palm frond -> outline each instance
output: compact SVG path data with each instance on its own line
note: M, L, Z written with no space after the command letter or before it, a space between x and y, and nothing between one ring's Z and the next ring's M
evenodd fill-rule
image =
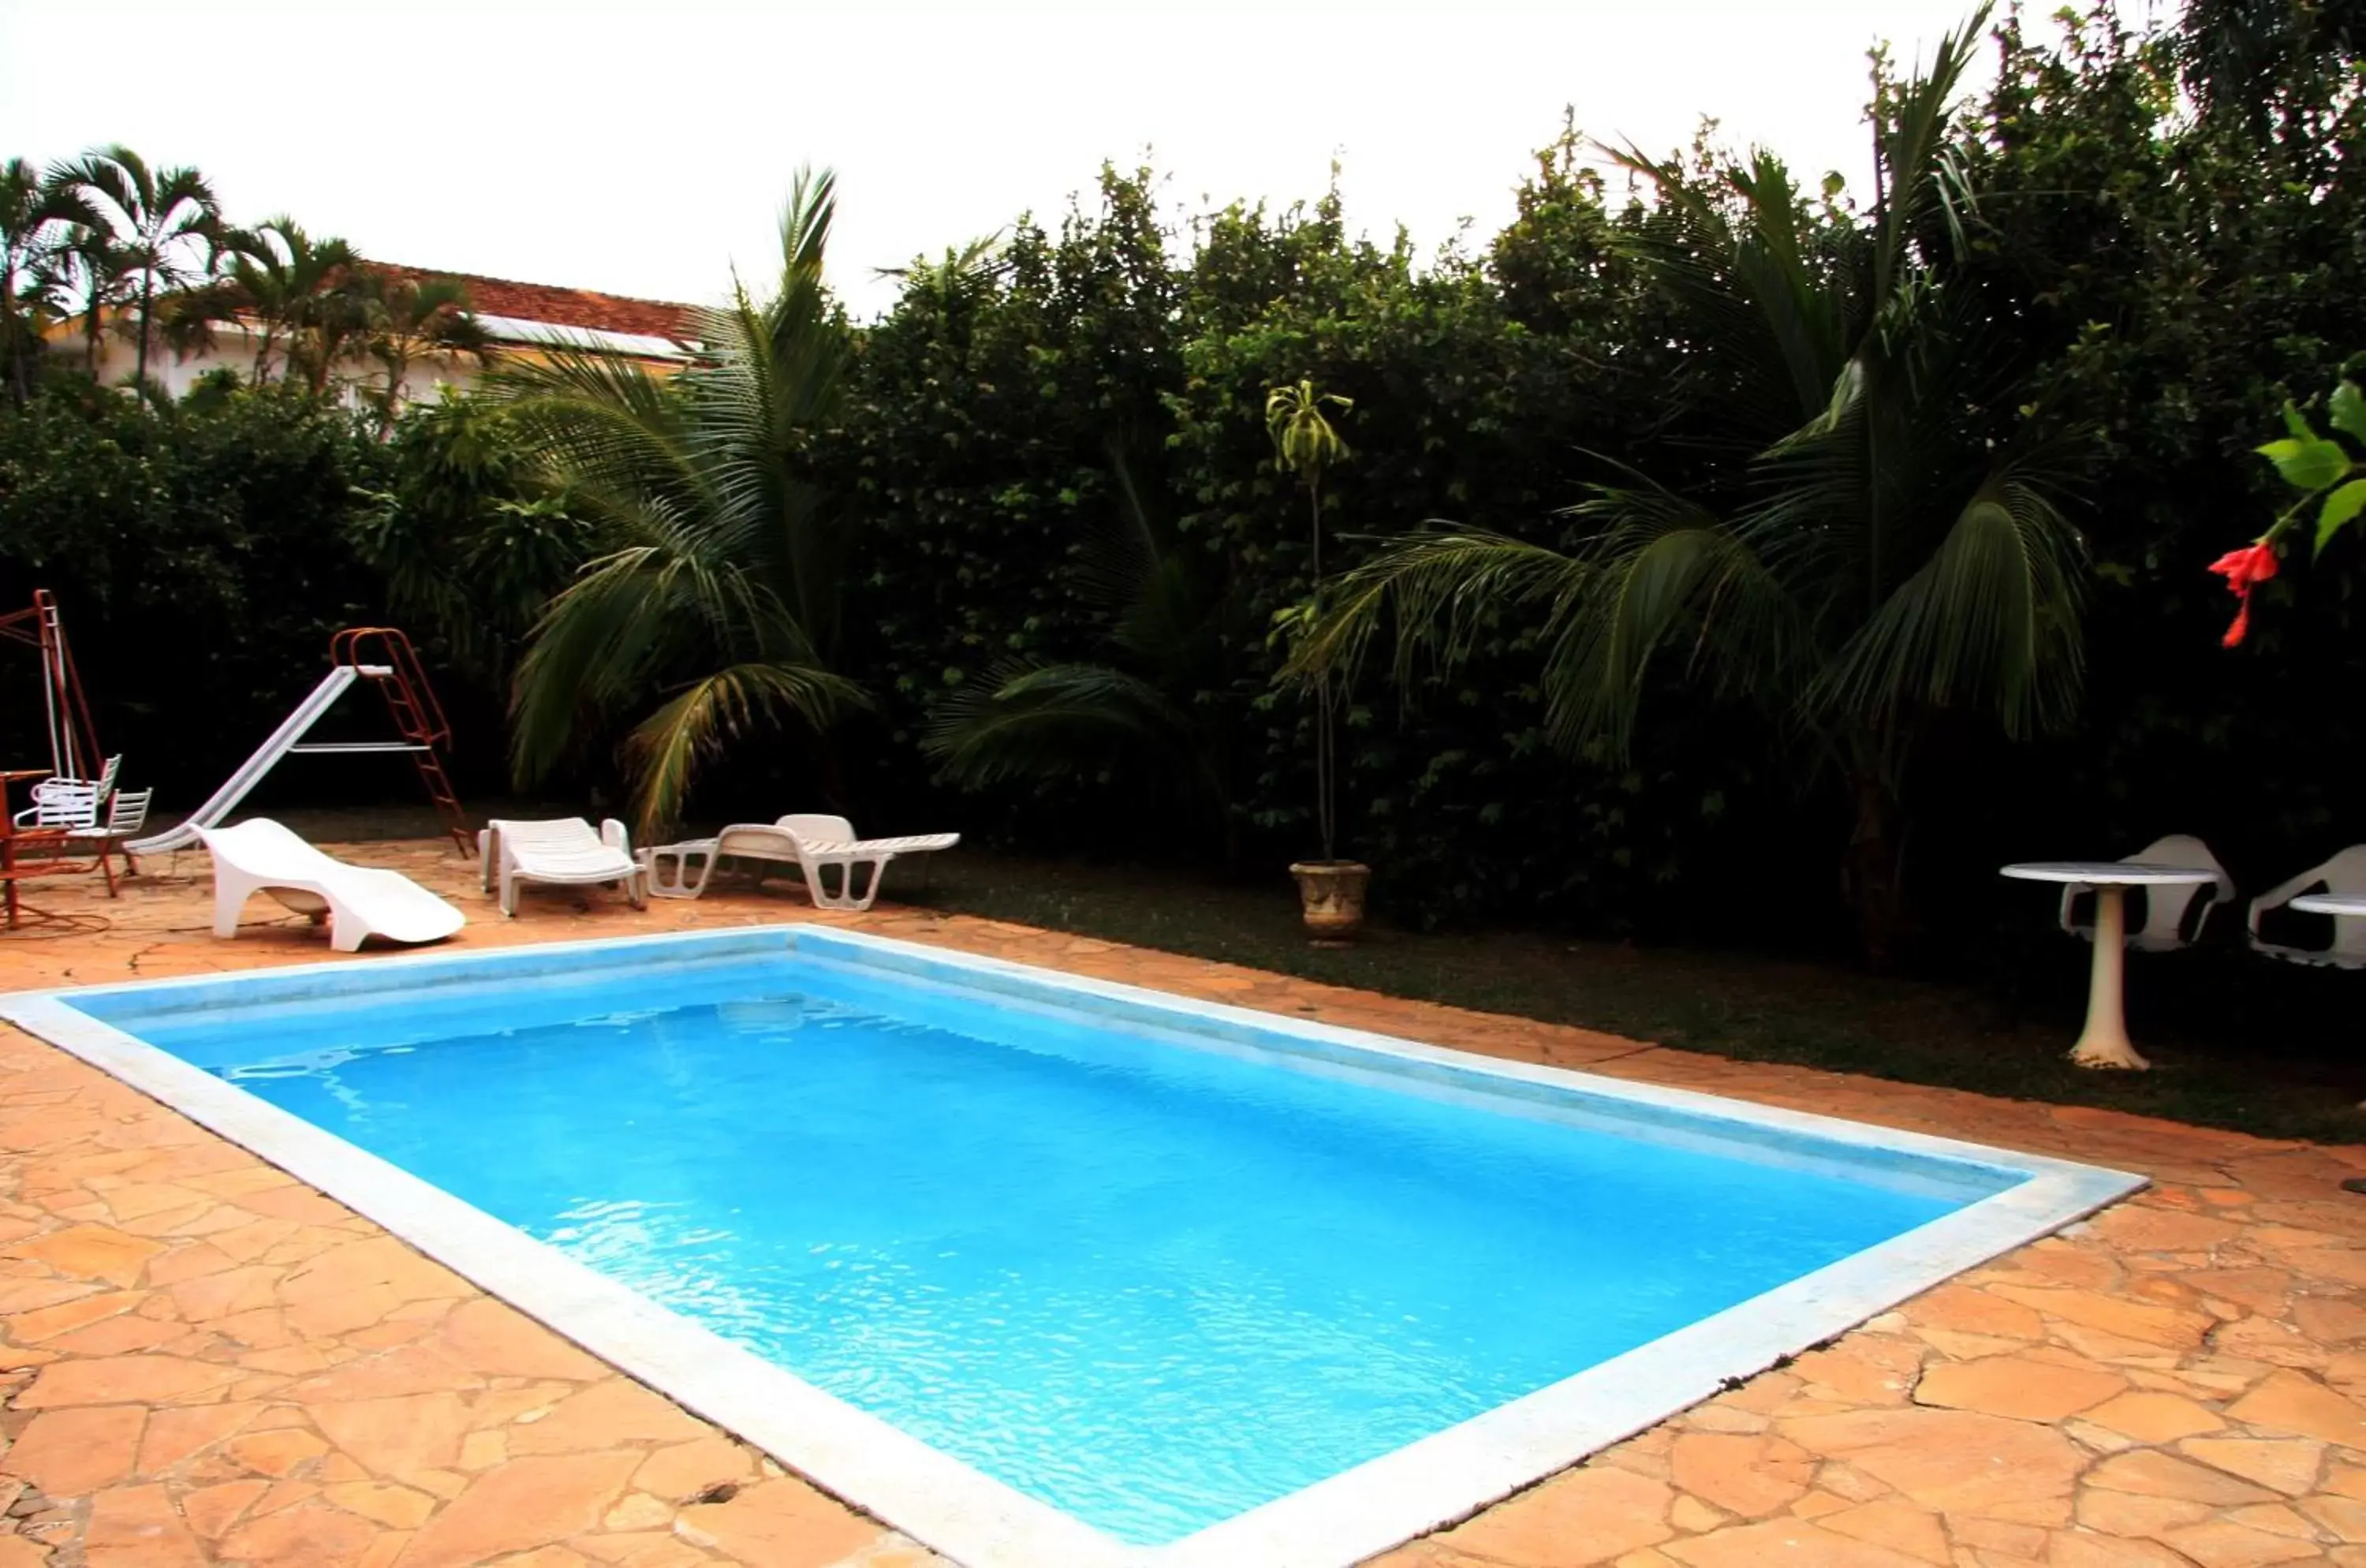
M759 725L794 716L817 731L826 728L845 709L866 703L859 688L835 673L813 666L742 662L698 678L635 727L626 744L635 763L637 826L644 838L678 820L700 766L718 757L731 742L747 739Z
M695 449L695 413L682 389L669 385L633 362L585 350L558 350L543 361L509 360L488 379L487 387L509 406L523 434L537 451L545 466L595 508L632 513L646 496L659 496L676 509L710 502L706 471Z
M1876 300L1887 299L1911 265L1910 246L1935 213L1961 243L1970 188L1948 146L1956 94L1993 9L1993 0L1984 0L1965 22L1941 38L1928 67L1887 93L1880 109L1876 146L1877 170L1884 185L1874 218L1871 288Z
M1111 770L1131 763L1154 762L1168 773L1203 768L1204 755L1189 716L1150 682L1103 664L1011 664L998 666L983 681L963 688L941 704L923 734L922 750L939 765L941 777L964 788L978 789L1016 781Z
M1631 746L1648 675L1662 656L1681 650L1689 673L1728 696L1778 702L1809 651L1797 601L1746 536L1686 499L1662 489L1604 489L1579 510L1605 526L1583 558L1587 577L1553 616L1544 677L1548 734L1571 751L1602 740L1622 754Z
M1770 153L1759 152L1749 165L1728 168L1718 188L1710 188L1676 163L1651 158L1631 146L1604 149L1615 164L1651 184L1659 201L1645 223L1618 242L1672 297L1701 343L1727 395L1720 402L1754 447L1813 418L1828 402L1832 378L1848 356L1852 326L1825 271L1811 263L1802 243L1809 220L1784 165Z
M1391 543L1382 553L1345 574L1331 595L1329 606L1295 649L1282 673L1309 681L1338 671L1353 676L1376 636L1386 628L1395 634L1395 672L1401 684L1410 680L1418 659L1426 653L1449 665L1462 661L1506 609L1542 607L1549 621L1559 623L1584 591L1589 570L1584 562L1554 550L1493 532L1437 523Z
M1993 477L1961 511L1939 547L1852 637L1809 694L1812 703L1875 719L1910 706L1977 709L2015 737L2053 727L2067 717L2077 701L2083 667L2078 626L2084 550L2079 536L2042 486L2009 468Z
M573 347L499 370L491 381L573 512L593 525L603 550L547 607L519 665L513 696L513 770L527 783L548 773L587 730L671 692L637 728L625 751L646 814L676 808L695 759L749 726L794 714L818 730L860 696L854 684L831 672L848 550L843 512L813 468L809 447L838 406L851 340L823 285L822 265L835 200L830 175L801 173L783 219L781 276L768 296L737 287L727 305L702 313L697 360L668 382L621 358Z

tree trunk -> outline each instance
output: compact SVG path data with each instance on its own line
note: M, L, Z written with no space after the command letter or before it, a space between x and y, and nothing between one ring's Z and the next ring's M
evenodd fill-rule
M1894 789L1877 775L1863 773L1849 779L1855 818L1842 870L1843 894L1855 918L1861 953L1867 964L1876 971L1892 968L1909 936L1909 919L1903 876L1907 824L1903 807Z
M22 406L28 395L23 349L26 338L33 333L28 310L20 325L18 306L13 290L13 275L0 276L0 333L5 333L8 358L8 382L15 406ZM11 265L5 258L0 258L0 266Z
M142 402L150 400L146 373L152 321L152 302L153 278L152 275L142 287L135 357L135 393Z
M1316 823L1323 861L1336 859L1336 801L1335 723L1329 671L1319 673L1315 682L1315 764ZM1308 479L1312 546L1312 593L1318 619L1323 601L1322 502L1318 477Z

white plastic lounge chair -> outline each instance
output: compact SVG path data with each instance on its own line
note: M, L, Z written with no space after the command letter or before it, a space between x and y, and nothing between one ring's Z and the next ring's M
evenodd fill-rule
M725 828L715 839L692 840L643 852L642 862L649 870L651 893L659 897L695 898L704 893L718 862L728 857L791 863L798 866L811 898L817 908L867 910L877 897L886 865L899 855L941 852L959 844L959 833L912 835L870 840L858 839L848 818L826 814L788 814L771 824L738 824ZM832 892L826 873L835 867L837 888Z
M2233 902L2236 886L2204 841L2191 835L2174 834L2161 838L2133 855L2123 857L2120 864L2145 863L2205 868L2214 873L2215 882L2183 890L2166 886L2142 890L2146 918L2142 926L2128 929L2124 945L2140 951L2163 952L2182 948L2199 940L2211 913L2220 902ZM2082 885L2066 886L2059 912L2062 929L2087 941L2093 940L2091 906L2084 920L2074 918L2074 900L2094 890Z
M467 922L461 910L398 872L351 865L326 854L273 819L255 818L231 827L197 829L212 858L215 884L214 933L222 939L235 936L242 909L255 892L265 892L289 908L329 922L332 949L355 952L368 934L404 943L434 942L452 935Z
M498 886L500 906L504 916L515 915L518 886L524 883L576 886L617 884L634 908L646 907L647 881L643 865L633 858L625 826L611 818L596 832L585 818L574 818L547 820L493 819L479 835L481 887L489 891Z
M2366 845L2352 845L2327 861L2265 892L2250 903L2248 920L2250 946L2260 954L2290 962L2353 969L2366 967L2366 917L2333 916L2334 936L2330 948L2311 950L2261 940L2261 917L2290 903L2293 898L2315 891L2342 896L2366 896Z

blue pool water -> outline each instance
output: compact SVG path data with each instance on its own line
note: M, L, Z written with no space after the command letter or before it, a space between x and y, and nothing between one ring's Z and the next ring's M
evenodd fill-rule
M423 1178L998 1479L1133 1544L1162 1544L1457 1423L2000 1190L2015 1174L1943 1161L1898 1161L1691 1118L1621 1122L1616 1113L1475 1097L1044 1003L932 983L827 956L742 953L720 958L402 988L390 970L371 993L274 999L179 987L75 997L74 1004Z

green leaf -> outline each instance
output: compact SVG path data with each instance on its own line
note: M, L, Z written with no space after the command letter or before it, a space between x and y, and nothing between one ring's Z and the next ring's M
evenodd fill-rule
M2319 439L2313 427L2296 405L2287 400L2282 409L2283 419L2289 432L2295 440L2305 442Z
M2319 553L2337 532L2366 508L2366 479L2353 479L2327 495L2319 514L2315 547Z
M2257 449L2274 465L2286 482L2304 491L2316 491L2340 481L2352 468L2348 453L2338 444L2319 438L2282 440L2267 444Z
M2362 442L2366 442L2366 395L2356 383L2344 379L2329 397L2327 410L2329 422L2335 429Z

